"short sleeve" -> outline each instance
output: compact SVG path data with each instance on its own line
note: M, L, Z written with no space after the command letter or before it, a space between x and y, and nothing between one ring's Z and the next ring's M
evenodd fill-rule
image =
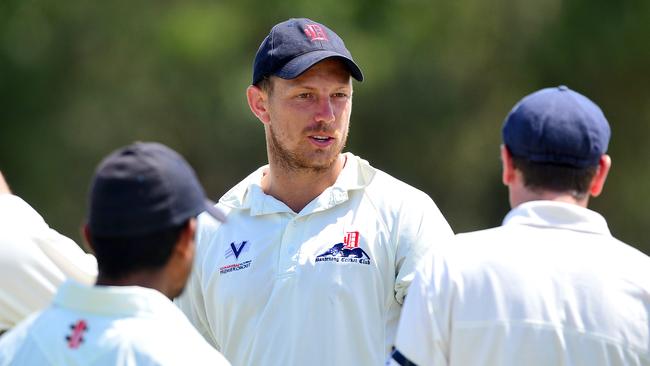
M397 332L394 350L387 364L404 366L411 365L447 365L448 363L445 351L444 333L441 328L440 313L436 313L436 307L434 291L432 291L432 262L430 257L426 257L419 267L404 303Z

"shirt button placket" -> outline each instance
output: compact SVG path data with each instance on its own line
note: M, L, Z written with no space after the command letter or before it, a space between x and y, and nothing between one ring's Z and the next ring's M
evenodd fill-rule
M297 238L296 227L296 216L292 216L285 229L282 240L280 251L279 265L278 272L280 276L287 276L292 275L295 271L297 262L298 262L296 250L296 242Z

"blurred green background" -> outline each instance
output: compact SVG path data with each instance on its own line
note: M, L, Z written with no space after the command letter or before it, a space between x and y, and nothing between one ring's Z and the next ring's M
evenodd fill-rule
M507 192L500 182L499 144L501 123L509 110L522 96L542 87L564 84L587 95L602 107L613 129L609 152L614 162L603 196L592 201L591 207L605 215L614 235L650 254L650 1L568 0L430 0L404 0L170 1L2 0L0 4L0 165L14 191L33 205L53 227L79 241L90 177L99 159L117 147L138 140L157 140L172 146L188 158L213 199L218 199L226 190L267 160L262 126L250 113L244 99L255 51L272 25L290 17L312 17L338 31L364 71L367 81L355 84L354 108L348 149L370 161L373 165L431 194L457 233L497 225L508 211Z

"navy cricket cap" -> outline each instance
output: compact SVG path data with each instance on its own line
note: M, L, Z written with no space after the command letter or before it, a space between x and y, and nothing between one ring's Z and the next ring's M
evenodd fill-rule
M264 77L274 75L284 79L292 79L297 77L315 64L326 58L335 57L342 59L347 66L352 77L359 81L363 81L363 75L360 69L354 61L341 38L329 28L323 25L306 18L290 19L274 26L267 37L262 42L255 57L252 84L254 85L261 81Z
M503 142L513 156L526 159L533 162L556 164L582 168L598 165L600 158L607 150L611 133L609 124L600 108L588 98L564 86L541 89L525 97L515 105L504 121L502 132Z
M138 142L114 151L100 163L95 173L90 191L88 224L92 234L101 237L124 237L145 235L153 232L180 225L204 211L220 221L225 221L225 215L209 201L192 168L178 153L162 144Z

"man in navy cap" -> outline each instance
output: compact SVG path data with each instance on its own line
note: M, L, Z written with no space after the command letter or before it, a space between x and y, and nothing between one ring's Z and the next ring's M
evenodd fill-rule
M650 365L650 257L612 237L603 216L587 208L589 197L600 195L612 161L606 153L610 135L610 127L600 108L584 96L563 86L536 91L519 102L506 118L502 131L501 157L503 166L503 183L508 187L511 210L500 227L456 236L449 246L426 257L419 267L405 304L390 365L517 365L536 366L559 365Z
M85 235L97 258L98 274L95 286L90 286L71 281L65 282L58 290L51 305L41 312L33 314L0 338L0 365L230 365L220 353L208 344L170 300L182 292L190 272L195 252L196 215L205 211L215 220L225 220L224 215L209 202L192 169L178 153L159 143L136 143L117 150L102 161L94 176L91 188L88 223L85 227Z
M274 26L259 48L254 62L252 84L246 91L250 109L264 127L269 163L255 171L221 198L218 205L228 215L228 224L211 223L199 231L197 263L186 292L177 302L205 337L236 365L379 365L386 359L393 341L402 302L412 278L415 264L429 247L452 236L451 229L431 199L424 193L371 166L364 160L344 150L352 111L353 78L360 82L364 76L339 36L326 26L308 19L291 19Z

